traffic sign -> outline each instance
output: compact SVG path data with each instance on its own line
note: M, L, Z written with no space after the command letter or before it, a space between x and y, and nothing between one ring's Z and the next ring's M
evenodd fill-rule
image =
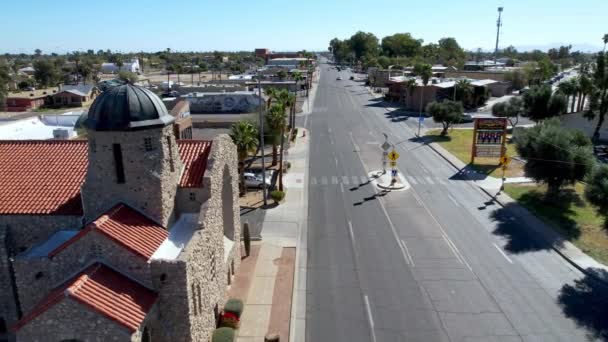
M501 164L506 166L506 165L510 164L511 160L511 158L506 156L502 156L500 159L500 162Z
M399 157L399 155L396 150L392 150L388 155L389 160L394 161L396 161Z
M381 148L385 151L387 151L391 146L386 140L381 146Z
M395 168L397 165L396 161L391 161L390 163L390 167L393 168Z
M398 171L394 169L390 171L392 172L391 173L392 177L397 177L397 175Z

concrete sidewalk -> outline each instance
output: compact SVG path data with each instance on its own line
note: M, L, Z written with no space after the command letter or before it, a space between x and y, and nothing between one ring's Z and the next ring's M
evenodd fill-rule
M463 176L475 184L493 200L503 207L509 207L515 215L519 216L542 240L549 242L554 250L567 261L580 271L589 276L608 284L608 280L603 277L599 276L601 273L608 274L608 266L600 263L584 253L580 249L564 238L551 227L531 213L529 211L503 192L497 195L500 185L500 180L495 178L489 181L473 177L467 172L462 172ZM466 165L437 143L431 143L427 145L442 157L455 168L460 171L466 170ZM523 180L518 178L515 182Z
M286 191L285 201L273 208L266 209L261 233L262 239L256 264L252 276L252 280L245 304L238 340L242 342L255 341L262 341L269 328L277 327L276 320L289 319L289 341L304 341L306 293L306 255L307 216L308 209L306 179L308 164L309 135L301 137L305 130L299 127L300 134L289 150L287 161L292 165L285 175L283 181ZM290 275L289 270L280 275L279 270L286 258L285 249L295 248L295 269L292 286L285 286L286 279L285 274ZM290 311L290 317L271 318L271 312L283 314ZM277 291L283 296L291 296L290 300L280 300ZM289 308L285 306L277 307L280 302L288 302ZM287 341L286 337L282 336L281 341ZM283 335L286 329L280 329ZM286 289L294 289L288 293Z

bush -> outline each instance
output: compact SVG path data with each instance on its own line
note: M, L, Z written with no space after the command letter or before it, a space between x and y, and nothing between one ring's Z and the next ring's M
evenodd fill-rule
M279 202L284 198L285 194L283 191L277 190L275 190L270 193L271 198L277 203Z
M226 303L224 307L224 312L227 312L235 314L238 318L240 318L244 307L242 300L234 298L230 298Z
M227 327L222 327L217 329L213 332L211 341L214 342L233 342L235 339L235 334L234 329Z
M238 329L239 327L239 321L240 321L236 314L229 312L224 312L221 318L220 325L220 327L226 327L234 329Z

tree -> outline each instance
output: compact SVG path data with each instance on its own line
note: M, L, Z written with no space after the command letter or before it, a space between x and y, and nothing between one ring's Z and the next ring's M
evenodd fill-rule
M41 60L36 60L33 64L34 70L34 77L38 85L42 87L46 87L56 85L59 81L61 77L58 69L55 64L48 60L44 59L39 59Z
M591 79L586 73L582 73L578 80L580 91L581 93L579 97L578 110L579 112L584 110L586 97L593 91L593 87L594 87L593 83Z
M598 212L604 216L605 220L604 225L605 229L608 229L608 165L596 165L587 177L586 180L585 192L584 193L585 197L590 203L598 208Z
M552 90L550 86L545 85L541 86L532 86L523 96L525 112L525 116L537 122L554 116L558 116L566 112L567 105L567 101L563 95L559 94L552 94Z
M275 98L278 92L278 89L271 87L267 87L269 88L264 89L264 94L265 94L267 98L267 102L266 107L267 109L271 107L272 102Z
M36 57L40 57L42 53L42 50L40 49L35 49L35 55Z
M427 86L428 82L432 76L432 68L430 64L424 63L422 64L418 64L414 66L413 70L414 74L420 77L425 88ZM421 89L420 104L420 116L422 112L422 104L423 98L424 88Z
M608 45L608 33L606 34L604 34L603 38L604 46L603 51L605 54L606 48L607 43Z
M564 185L571 184L584 178L593 166L594 160L591 141L581 132L577 130L572 130L562 127L559 118L550 118L535 126L524 130L516 136L515 142L518 153L527 160L524 169L526 176L530 177L541 183L545 183L548 187L547 196L548 201L556 199L560 189Z
M567 101L568 101L569 97L572 96L571 108L570 112L574 112L575 102L575 98L578 91L578 85L577 80L573 78L559 83L558 86L558 90L565 96Z
M447 135L449 129L452 124L460 122L463 120L463 112L464 110L461 102L446 100L448 101L438 102L435 101L428 104L426 108L426 112L432 116L434 121L442 124L443 128L440 134L443 136Z
M508 72L505 75L505 80L511 82L511 85L514 90L519 90L523 89L526 85L527 84L527 80L525 74L520 70L516 70Z
M298 88L299 82L303 81L305 79L300 71L294 71L292 74L292 78L296 83L296 95L299 89Z
M280 137L283 132L285 126L286 116L284 107L279 103L278 103L270 107L265 116L266 124L268 128L268 132L271 136L272 146L272 166L276 165L278 162L278 146Z
M443 64L448 64L455 65L462 64L466 56L464 50L460 47L455 38L443 38L438 41L439 55L439 62Z
M382 51L386 56L391 57L396 57L400 56L411 57L417 56L420 52L422 41L421 39L414 39L410 33L397 33L391 36L387 36L382 39L381 45Z
M279 70L276 74L279 79L281 80L285 80L287 78L287 74L285 70Z
M359 31L349 38L349 44L352 52L354 53L354 57L358 60L367 55L377 55L379 50L378 39L374 34Z
M0 60L0 108L4 108L6 98L8 93L8 83L10 80L9 70L10 70L8 65L7 64L4 60Z
M507 118L507 119L512 127L512 129L514 132L517 124L518 124L519 116L524 114L524 104L522 99L518 97L513 97L505 102L501 102L497 103L492 106L492 115L499 117Z
M133 84L137 82L138 80L138 75L132 72L122 70L124 71L119 71L117 75L117 78L125 82L127 82Z
M242 120L232 125L230 135L237 148L237 153L240 182L240 194L243 195L246 193L246 185L244 181L245 160L246 160L249 154L255 152L259 144L258 137L258 130L255 124L249 121Z
M598 117L598 119L592 139L595 141L599 140L600 136L600 131L605 119L606 113L608 113L608 67L607 58L603 53L599 53L596 60L595 71L593 77L593 87L591 88L589 106L587 112L585 113L585 117L592 120Z
M472 102L472 98L474 89L471 83L468 79L461 79L456 82L454 86L455 96L455 101L457 100L462 103L464 107L468 107Z

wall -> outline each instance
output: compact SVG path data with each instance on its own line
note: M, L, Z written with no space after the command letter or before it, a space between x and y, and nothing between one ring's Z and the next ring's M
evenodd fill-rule
M99 260L138 281L147 287L152 288L149 265L146 259L133 253L127 249L117 244L98 232L92 231L73 243L50 259L45 257L33 257L21 256L16 258L14 263L16 280L21 307L24 313L28 312L54 288L72 277L92 263ZM42 276L36 279L38 272L42 272Z
M8 326L16 322L18 318L17 307L14 298L13 278L11 273L12 265L9 259L10 254L7 249L8 245L8 232L5 226L0 225L0 319L3 319ZM0 341L2 337L2 334L0 334Z
M123 326L85 306L69 298L65 298L53 306L46 311L34 319L17 331L17 341L37 342L58 341L72 339L77 339L83 341L98 342L115 341L132 341L132 333ZM75 321L74 317L79 317Z
M82 189L82 193L85 215L88 220L92 220L119 202L123 202L142 211L165 227L169 226L173 219L174 199L183 168L171 124L161 128L155 128L124 132L106 132L88 131L89 141L89 161L87 173ZM113 144L121 144L125 181L124 185L117 183L117 176L113 151ZM144 143L145 138L151 138L154 150L146 151ZM171 147L167 142L168 137L171 141ZM174 166L171 171L171 159Z
M205 187L200 188L179 188L176 195L176 207L178 212L183 213L195 213L199 211L203 203L209 198L210 194L210 190ZM190 193L194 194L195 199L193 200L190 199Z
M463 77L480 80L486 79L490 79L500 81L505 81L505 72L480 71L448 70L444 73L446 78L458 78Z
M0 215L0 226L8 227L11 235L11 245L14 246L17 253L22 252L35 245L46 241L51 235L60 230L79 229L82 225L80 216L43 215Z
M257 111L260 103L259 98L257 95L249 93L227 93L225 94L199 94L199 96L190 96L186 97L189 103L191 113L195 114L206 113L249 113Z

